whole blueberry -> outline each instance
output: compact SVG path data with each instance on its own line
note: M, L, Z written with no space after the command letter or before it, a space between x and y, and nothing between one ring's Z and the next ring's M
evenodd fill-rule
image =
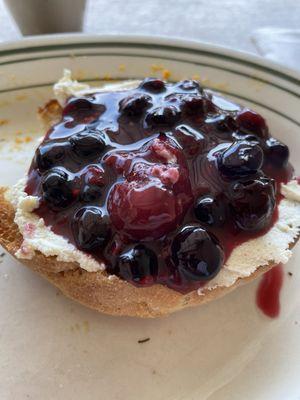
M219 198L217 198L211 195L206 195L197 199L194 210L197 218L200 222L207 225L212 226L218 227L223 225L226 219L226 207L223 201Z
M72 225L74 238L79 248L85 250L92 250L98 248L103 249L109 239L110 235L110 226L108 217L104 215L102 210L98 207L92 206L87 206L81 208L75 213Z
M148 112L145 119L146 125L152 128L171 128L175 123L179 121L181 114L180 110L175 106L165 106L163 107L159 107L152 110Z
M260 146L254 143L243 141L240 142L235 142L231 145L223 152L220 155L218 159L218 165L220 170L223 175L229 178L234 179L237 177L250 175L256 173L261 167L263 163L263 152Z
M182 111L186 114L192 116L202 115L204 113L206 105L206 101L202 96L198 94L191 93L186 95L182 98Z
M57 167L48 171L42 178L42 189L43 197L44 201L48 204L50 208L55 209L62 209L68 207L73 200L72 183L68 172L61 168Z
M196 225L194 226L186 226L175 236L171 248L171 256L175 267L182 276L187 280L204 281L209 280L216 276L223 264L224 258L224 253L216 237L201 227Z
M284 144L278 140L272 137L267 140L265 144L265 151L266 161L276 168L282 168L286 167L289 159L289 148Z
M102 195L102 188L98 187L100 186L92 185L85 185L82 190L81 195L81 200L84 202L90 203L95 201L101 197Z
M35 157L36 163L39 170L43 172L57 165L63 164L68 150L70 146L68 142L50 142L43 144L37 149Z
M144 111L152 105L151 98L151 96L141 93L136 93L132 95L124 98L120 101L119 105L119 109L122 114L128 116L137 116L141 115Z
M139 88L140 88L152 93L160 93L165 91L166 89L166 87L165 82L157 78L146 78L140 83Z
M134 282L138 284L143 284L150 281L153 283L153 279L157 276L158 270L158 262L157 257L154 251L142 244L138 244L129 248L119 256L117 265L118 275L125 280Z
M268 128L265 120L260 114L248 109L244 109L238 113L236 119L237 124L240 131L249 134L254 134L261 138L266 139L268 136Z
M97 119L105 110L105 106L101 104L98 104L93 96L87 97L72 97L68 100L66 105L63 110L63 117L70 117L77 121L84 122L90 122Z
M258 231L268 226L272 218L276 203L275 192L275 184L273 180L266 177L261 177L255 179L233 182L228 190L229 202L229 209L237 226L244 231Z
M223 114L215 114L217 115L209 116L205 121L206 126L205 124L206 131L210 134L214 134L223 139L227 139L227 138L231 139L236 129L236 123L233 117L229 115Z
M106 146L105 135L103 132L95 130L86 130L86 131L78 133L72 136L71 136L69 140L73 150L77 156L85 158L93 158L97 156L103 152Z

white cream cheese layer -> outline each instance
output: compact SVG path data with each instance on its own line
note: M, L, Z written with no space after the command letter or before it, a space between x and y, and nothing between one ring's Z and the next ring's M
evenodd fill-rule
M47 256L57 256L58 261L69 262L77 262L84 269L88 271L93 272L105 269L105 265L98 262L92 257L79 250L72 244L63 237L52 232L49 227L45 226L44 220L32 212L39 206L39 200L37 197L28 195L24 192L26 179L22 179L6 193L6 197L16 209L14 221L18 226L23 238L23 242L20 249L17 251L16 256L21 259L31 259L37 250Z
M228 259L226 263L216 277L207 284L203 289L212 289L218 286L230 287L239 278L243 278L251 275L258 267L266 265L270 262L286 264L292 254L289 248L299 233L300 221L300 185L294 180L281 187L281 191L285 198L281 200L278 208L279 214L278 220L270 230L264 235L246 242L235 248ZM197 291L201 295L201 288ZM296 196L299 200L295 201Z
M74 96L79 97L90 93L106 91L119 91L127 89L136 88L140 81L133 80L129 80L121 82L113 83L107 83L99 87L92 87L87 84L81 83L76 80L72 80L71 71L67 69L65 69L62 77L53 87L54 94L56 99L62 107L65 103L69 97Z
M300 220L300 186L297 181L293 180L286 185L282 185L281 191L285 198L279 203L279 218L273 227L264 235L246 242L234 249L226 263L217 276L202 289L197 290L200 296L203 289L212 289L219 286L229 287L234 284L237 279L250 276L258 267L266 265L270 262L279 263L286 263L291 256L290 245L299 234ZM9 190L6 195L8 200L12 203L16 211L15 220L24 239L21 249L15 255L20 258L32 258L36 250L48 256L57 256L59 261L76 262L87 271L97 271L105 269L105 265L99 263L91 257L77 249L63 237L52 232L49 227L45 226L44 221L32 211L38 207L39 201L37 197L27 195L24 191L25 178ZM106 91L128 89L137 86L138 81L127 81L120 83L108 84L99 88L93 88L72 80L70 71L65 70L63 78L54 86L54 94L62 106L69 96L79 96L97 91Z

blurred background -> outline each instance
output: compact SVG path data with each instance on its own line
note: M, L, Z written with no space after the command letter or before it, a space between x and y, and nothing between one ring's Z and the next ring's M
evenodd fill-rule
M125 34L140 34L163 35L198 40L231 47L237 49L261 54L290 65L298 66L295 58L299 57L300 49L299 45L300 1L296 0L128 0L87 0L84 13L82 4L83 0L70 1L71 7L68 0L6 0L20 26L29 13L31 18L37 18L38 23L47 30L50 17L49 9L55 10L52 16L57 22L57 15L65 15L58 24L64 25L64 28L55 27L55 30L81 30L81 28L68 27L68 21L74 13L84 14L82 24L82 31L86 33L108 34L112 33ZM5 0L0 0L0 41L20 39L21 33L5 5ZM37 23L27 22L27 33L37 33L36 28Z

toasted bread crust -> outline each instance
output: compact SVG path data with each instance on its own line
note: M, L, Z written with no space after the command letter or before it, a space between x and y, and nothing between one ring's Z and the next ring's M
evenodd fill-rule
M153 317L163 316L186 307L203 304L220 297L231 291L241 284L251 281L273 267L273 263L260 267L249 277L237 280L235 284L230 287L220 287L210 290L204 290L202 296L195 291L184 295L159 284L144 288L138 288L127 282L116 277L109 279L106 272L88 272L84 270L76 263L59 262L56 257L47 257L37 251L35 255L31 260L24 259L19 260L24 264L48 280L61 290L64 294L88 307L107 314L120 316ZM13 257L24 241L14 220L15 211L12 206L4 197L5 190L3 187L0 191L0 243Z
M56 123L60 120L62 112L62 108L57 101L57 100L53 99L49 101L44 105L45 106L39 108L38 111L38 115L42 122L46 128L47 129L54 125Z

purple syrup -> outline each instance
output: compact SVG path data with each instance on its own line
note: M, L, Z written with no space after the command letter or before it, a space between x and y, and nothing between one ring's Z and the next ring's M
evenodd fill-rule
M40 207L35 211L54 232L63 236L96 259L106 263L108 271L138 286L146 286L159 283L185 293L200 287L216 275L234 248L244 242L267 232L278 217L278 204L280 200L280 183L289 181L293 171L288 162L289 148L271 137L266 123L262 116L201 88L197 82L188 80L173 84L168 84L158 79L147 78L135 89L116 92L97 92L78 98L70 98L63 110L61 120L49 130L37 151L29 171L26 192L41 198Z

